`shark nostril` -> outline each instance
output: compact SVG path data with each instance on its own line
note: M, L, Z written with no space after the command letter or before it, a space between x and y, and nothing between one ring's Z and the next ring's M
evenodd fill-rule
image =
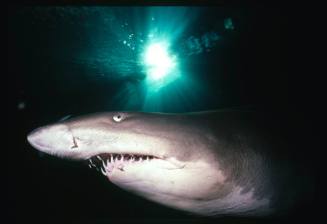
M76 141L75 137L73 137L73 144L75 145L71 146L71 149L78 148L78 145Z

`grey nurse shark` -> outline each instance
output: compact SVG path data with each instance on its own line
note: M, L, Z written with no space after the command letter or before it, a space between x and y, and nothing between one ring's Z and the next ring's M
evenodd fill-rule
M264 128L266 124L254 121L258 118L255 113L230 110L198 112L173 114L136 112L108 112L92 114L73 118L39 128L31 132L27 138L31 145L41 151L51 155L67 159L88 161L89 166L99 170L113 183L126 190L152 201L177 209L205 216L220 215L259 216L271 215L288 206L296 203L286 197L293 198L288 193L289 182L285 182L288 178L287 164L291 164L280 159L274 153L282 151L276 137Z

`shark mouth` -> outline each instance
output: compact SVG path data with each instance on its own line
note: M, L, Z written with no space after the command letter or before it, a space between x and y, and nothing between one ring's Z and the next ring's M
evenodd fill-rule
M89 168L94 168L98 171L101 171L102 174L106 176L110 175L113 171L116 168L122 171L124 171L124 166L132 164L147 162L148 162L154 159L160 159L156 157L150 155L146 155L124 154L117 154L114 153L110 154L101 154L94 156L89 159L88 160L88 164Z

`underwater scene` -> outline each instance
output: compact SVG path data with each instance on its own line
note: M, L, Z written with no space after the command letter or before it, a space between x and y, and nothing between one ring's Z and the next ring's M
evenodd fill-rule
M10 115L13 119L9 129L9 154L18 165L9 166L8 185L8 213L12 220L19 219L33 220L49 223L75 222L110 223L170 222L187 223L231 223L274 222L275 218L265 218L272 208L279 205L280 199L268 198L272 188L283 189L281 182L288 179L288 174L280 175L284 160L295 157L308 159L305 164L313 164L305 152L308 145L316 144L309 141L316 134L304 132L300 129L312 130L311 121L303 115L307 109L299 109L297 100L291 101L301 87L293 87L287 64L288 17L277 7L252 6L196 5L167 5L17 5L8 7L8 64ZM243 138L249 144L258 139L247 137L256 127L266 129L266 121L274 126L269 139L276 139L277 134L288 139L285 147L292 146L286 156L279 156L280 147L259 161L255 155L261 155L257 144L253 152L244 152ZM250 175L239 179L237 175L223 176L236 170L227 166L248 156L252 159L244 163L244 169L254 164L244 175ZM153 166L130 168L133 178L139 177L142 181L136 183L124 176L115 176L113 172L129 172L130 161L153 161ZM257 116L247 116L249 111L261 111L265 116L257 123L237 123ZM226 183L230 180L235 191L212 191L211 185ZM261 165L269 162L270 154L278 161L272 168ZM247 183L254 184L265 183L258 192L249 190L253 186ZM215 172L212 163L218 161L223 172ZM223 203L211 198L227 193ZM241 141L237 150L224 141L229 142ZM215 144L223 147L221 151L210 151ZM271 182L265 180L265 173L273 173ZM302 204L292 211L292 215L302 210ZM308 139L294 145L293 140ZM211 218L217 214L222 215L219 219ZM212 182L213 175L220 183ZM105 151L112 146L114 151ZM216 136L225 137L223 141ZM168 170L161 171L161 166ZM300 110L304 113L293 113Z

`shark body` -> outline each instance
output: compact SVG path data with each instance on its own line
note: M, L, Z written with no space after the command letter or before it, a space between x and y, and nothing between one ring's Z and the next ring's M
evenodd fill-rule
M275 154L280 151L275 137L257 119L256 113L223 110L176 114L129 112L109 112L92 114L73 118L39 128L31 132L27 138L31 145L40 151L63 158L89 161L89 166L100 170L111 182L128 191L132 192L152 201L177 209L205 216L220 215L261 216L273 214L286 206L279 206L284 199L284 188L287 184L283 181L288 178L283 161Z

